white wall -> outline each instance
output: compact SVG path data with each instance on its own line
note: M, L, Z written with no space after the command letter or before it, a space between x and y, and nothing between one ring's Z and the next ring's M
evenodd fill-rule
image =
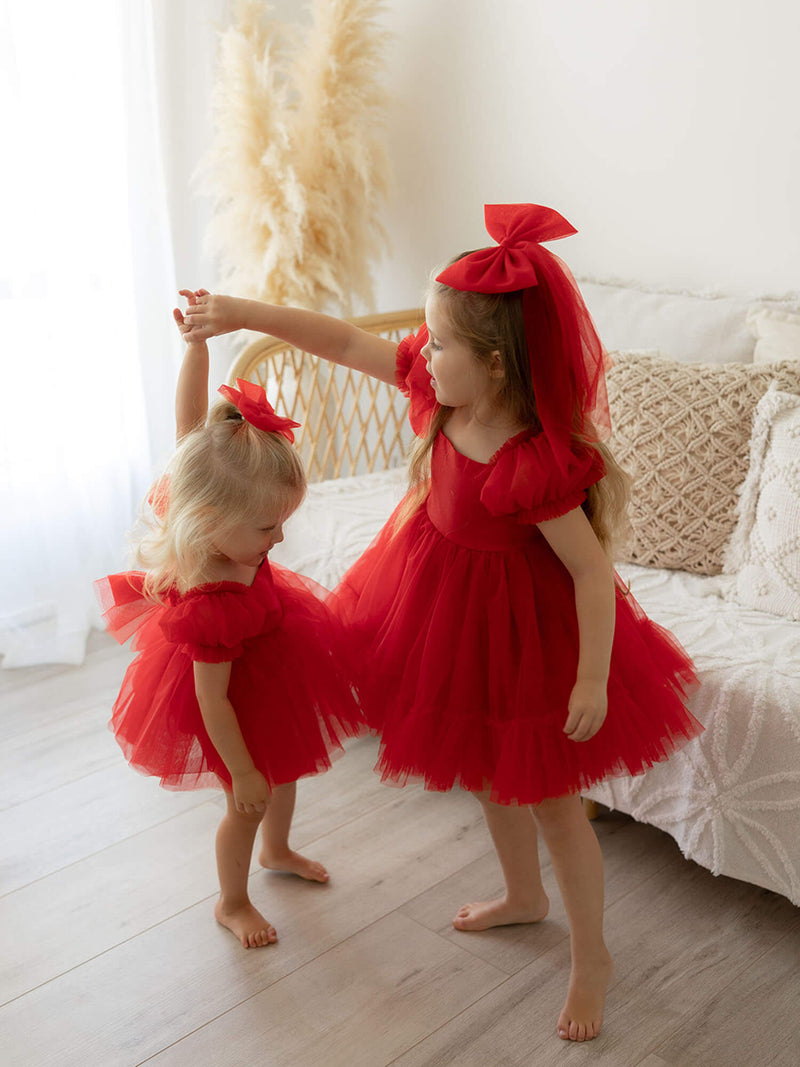
M387 20L396 33L388 75L395 99L388 128L398 187L388 215L396 259L381 269L381 297L387 303L413 300L417 274L458 249L484 243L481 204L489 200L546 202L562 211L581 232L557 248L577 271L670 284L762 290L800 288L800 7L792 0L513 0L395 0Z
M578 273L618 277L677 287L714 287L732 291L781 291L800 288L800 61L800 5L791 0L468 0L390 0L383 19L393 36L386 54L386 82L392 97L386 130L396 181L386 217L393 250L377 271L379 310L419 302L429 270L455 252L486 243L481 206L488 201L533 201L556 206L581 232L554 247ZM207 127L197 118L207 106L211 69L175 52L174 77L185 63L195 116L173 158L174 203L180 208L178 264L188 271L188 284L201 284L186 257L197 254L197 231L207 206L187 200L181 184L203 149ZM213 43L213 22L224 14L226 0L170 0L173 21L190 20L193 34L205 34L203 64ZM308 17L305 4L284 0L272 6L280 17L300 21Z

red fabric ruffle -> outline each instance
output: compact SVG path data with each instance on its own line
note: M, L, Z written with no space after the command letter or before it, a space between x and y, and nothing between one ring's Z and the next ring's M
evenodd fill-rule
M227 581L197 588L182 596L172 591L164 604L155 604L142 597L142 572L113 575L95 584L110 630L119 641L133 634L139 653L128 668L109 725L130 764L142 773L157 776L165 787L180 790L231 784L229 773L207 735L195 693L193 662L232 661L228 693L250 755L271 786L323 771L342 750L342 741L364 731L363 716L352 684L355 672L348 639L341 625L312 590L312 584L289 571L263 563L252 586Z

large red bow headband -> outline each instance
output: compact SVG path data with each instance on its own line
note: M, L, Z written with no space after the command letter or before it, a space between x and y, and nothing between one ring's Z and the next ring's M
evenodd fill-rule
M238 389L225 385L220 386L218 391L238 408L244 419L262 431L279 433L290 442L294 442L294 434L291 429L301 425L286 417L279 416L267 399L265 389L256 383L237 378L236 382Z
M454 289L480 293L522 293L522 308L531 375L538 415L558 466L567 469L576 434L592 439L608 435L610 428L604 377L605 353L585 304L566 266L540 244L544 242L570 236L578 231L552 208L531 204L491 205L484 206L486 230L499 243L467 254L440 272L436 280ZM542 298L542 288L549 290L546 300Z
M540 242L559 239L578 232L559 212L545 206L529 204L487 204L484 208L486 231L498 242L497 246L480 249L465 256L446 268L437 276L437 280L457 290L490 293L508 292L525 289L537 284L534 262Z

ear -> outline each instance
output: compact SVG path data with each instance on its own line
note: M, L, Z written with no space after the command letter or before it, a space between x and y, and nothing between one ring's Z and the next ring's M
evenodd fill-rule
M495 350L490 354L489 361L489 372L491 377L498 380L502 380L505 376L505 370L503 361L499 350Z
M208 536L220 529L222 525L221 516L217 508L211 505L205 505L197 511L198 527L204 536Z

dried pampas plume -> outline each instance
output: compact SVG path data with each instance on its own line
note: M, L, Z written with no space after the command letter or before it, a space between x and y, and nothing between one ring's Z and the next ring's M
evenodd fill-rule
M220 259L223 286L237 294L274 302L351 313L356 299L369 306L373 300L371 264L385 247L386 237L379 215L388 187L388 158L377 137L387 98L378 81L382 49L388 36L374 27L383 5L379 0L311 0L311 31L290 35L278 24L265 18L270 6L260 0L239 0L233 24L221 34L218 71L214 95L214 138L200 171L201 188L213 197L216 211L208 232L209 246Z

